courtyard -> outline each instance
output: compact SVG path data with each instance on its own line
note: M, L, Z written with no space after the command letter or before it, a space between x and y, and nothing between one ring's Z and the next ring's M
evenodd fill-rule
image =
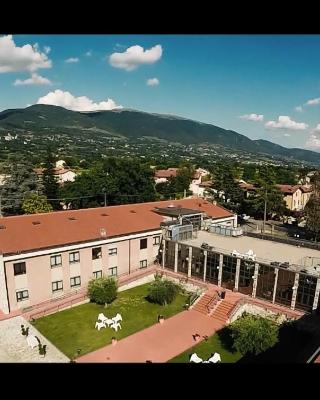
M108 345L112 343L112 337L116 337L119 340L158 323L158 315L163 315L165 319L183 311L188 298L188 294L179 294L172 303L164 306L148 302L146 298L148 291L149 284L145 284L119 293L117 299L110 305L106 307L93 303L88 303L81 305L38 319L34 322L34 326L60 350L71 359L78 357ZM99 331L95 328L98 314L102 312L109 318L113 317L119 312L122 316L123 320L121 324L123 327L116 332L110 328L104 328Z

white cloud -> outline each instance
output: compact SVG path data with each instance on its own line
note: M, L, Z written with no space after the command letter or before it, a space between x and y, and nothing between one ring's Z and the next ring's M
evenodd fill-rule
M29 85L50 85L52 84L50 80L41 76L36 73L32 73L30 78L24 80L16 79L15 83L14 81L14 86Z
M239 117L239 118L251 121L263 121L264 117L264 115L260 115L253 113L249 114L246 114Z
M160 84L159 80L156 78L151 78L147 80L146 83L149 86L156 86Z
M90 50L86 52L85 55L88 57L92 56L92 50Z
M33 45L27 44L23 46L19 47L15 45L12 35L8 35L0 37L0 73L12 72L21 71L26 71L33 72L41 68L51 68L52 64L45 53L39 51L39 47L37 44Z
M52 49L48 46L44 46L44 52L47 54L49 54L51 50Z
M320 98L316 98L314 99L308 100L306 103L306 105L316 105L320 104Z
M71 57L67 59L64 61L67 63L75 63L79 62L79 58L75 57Z
M124 69L127 71L131 71L135 69L139 66L143 64L153 64L161 58L162 54L162 46L159 44L145 51L141 46L137 45L129 47L122 53L116 52L110 55L109 60L110 65L116 68Z
M77 111L92 111L105 110L120 109L124 107L118 106L113 100L108 98L107 100L96 103L92 100L85 96L76 97L69 92L60 90L55 90L42 97L38 98L37 104L44 104L60 106L70 110Z
M303 110L302 106L297 106L296 108L295 106L295 111L300 112L304 111Z
M277 121L269 121L264 125L268 128L275 129L283 129L300 130L304 130L308 128L308 124L304 123L301 123L293 121L289 116L279 116Z
M306 143L306 146L312 148L320 148L320 137L318 135L314 134L311 134Z

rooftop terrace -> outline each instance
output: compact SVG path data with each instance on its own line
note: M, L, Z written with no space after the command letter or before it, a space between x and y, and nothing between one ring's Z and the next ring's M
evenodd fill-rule
M299 271L306 269L308 273L319 274L314 268L319 264L320 266L320 251L271 241L267 240L263 240L247 236L232 237L211 233L204 231L199 231L197 237L183 241L183 243L187 243L193 246L200 247L203 242L204 242L213 247L213 251L215 251L227 254L231 254L234 249L241 253L245 253L251 248L256 255L256 261L258 262L270 264L272 262L281 262L279 263L289 262L290 266L289 269Z

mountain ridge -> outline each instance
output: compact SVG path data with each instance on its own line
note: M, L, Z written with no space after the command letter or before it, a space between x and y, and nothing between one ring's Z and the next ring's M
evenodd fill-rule
M121 109L86 112L72 111L59 106L36 104L25 108L9 109L0 112L0 132L20 133L24 131L38 134L40 136L50 133L54 134L60 132L75 135L79 130L92 135L92 140L97 135L105 134L110 136L135 139L147 136L166 140L170 142L178 142L186 145L208 143L253 153L260 153L308 162L320 164L320 153L298 148L288 148L263 139L253 140L244 135L232 130L228 130L214 125L178 116L153 113L130 109Z

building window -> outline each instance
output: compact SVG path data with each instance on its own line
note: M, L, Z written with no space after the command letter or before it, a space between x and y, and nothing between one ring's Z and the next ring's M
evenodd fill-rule
M140 242L140 249L146 249L147 247L147 238L143 239L141 239Z
M93 272L93 275L94 279L97 279L102 277L102 270L97 271Z
M160 236L157 236L153 237L153 245L159 245L160 243Z
M70 279L70 286L72 287L81 286L81 277L79 276L71 278Z
M147 266L147 260L141 260L140 263L140 268L146 268Z
M97 247L99 248L93 248L92 251L92 260L99 259L103 256L102 255L101 247Z
M108 252L109 255L117 255L117 248L110 248Z
M26 263L24 262L19 262L21 263L17 263L13 264L14 270L14 275L17 275L26 274Z
M51 256L50 260L51 266L51 268L54 267L63 265L62 264L62 260L61 255L53 255L55 256Z
M76 263L80 262L80 253L78 252L71 252L73 253L69 253L69 263Z
M110 268L109 269L109 276L117 276L117 267L112 267Z
M63 290L63 281L54 281L56 282L52 282L52 292L54 292L58 291Z
M18 302L23 301L29 298L29 295L28 290L24 290L16 292L17 303Z

